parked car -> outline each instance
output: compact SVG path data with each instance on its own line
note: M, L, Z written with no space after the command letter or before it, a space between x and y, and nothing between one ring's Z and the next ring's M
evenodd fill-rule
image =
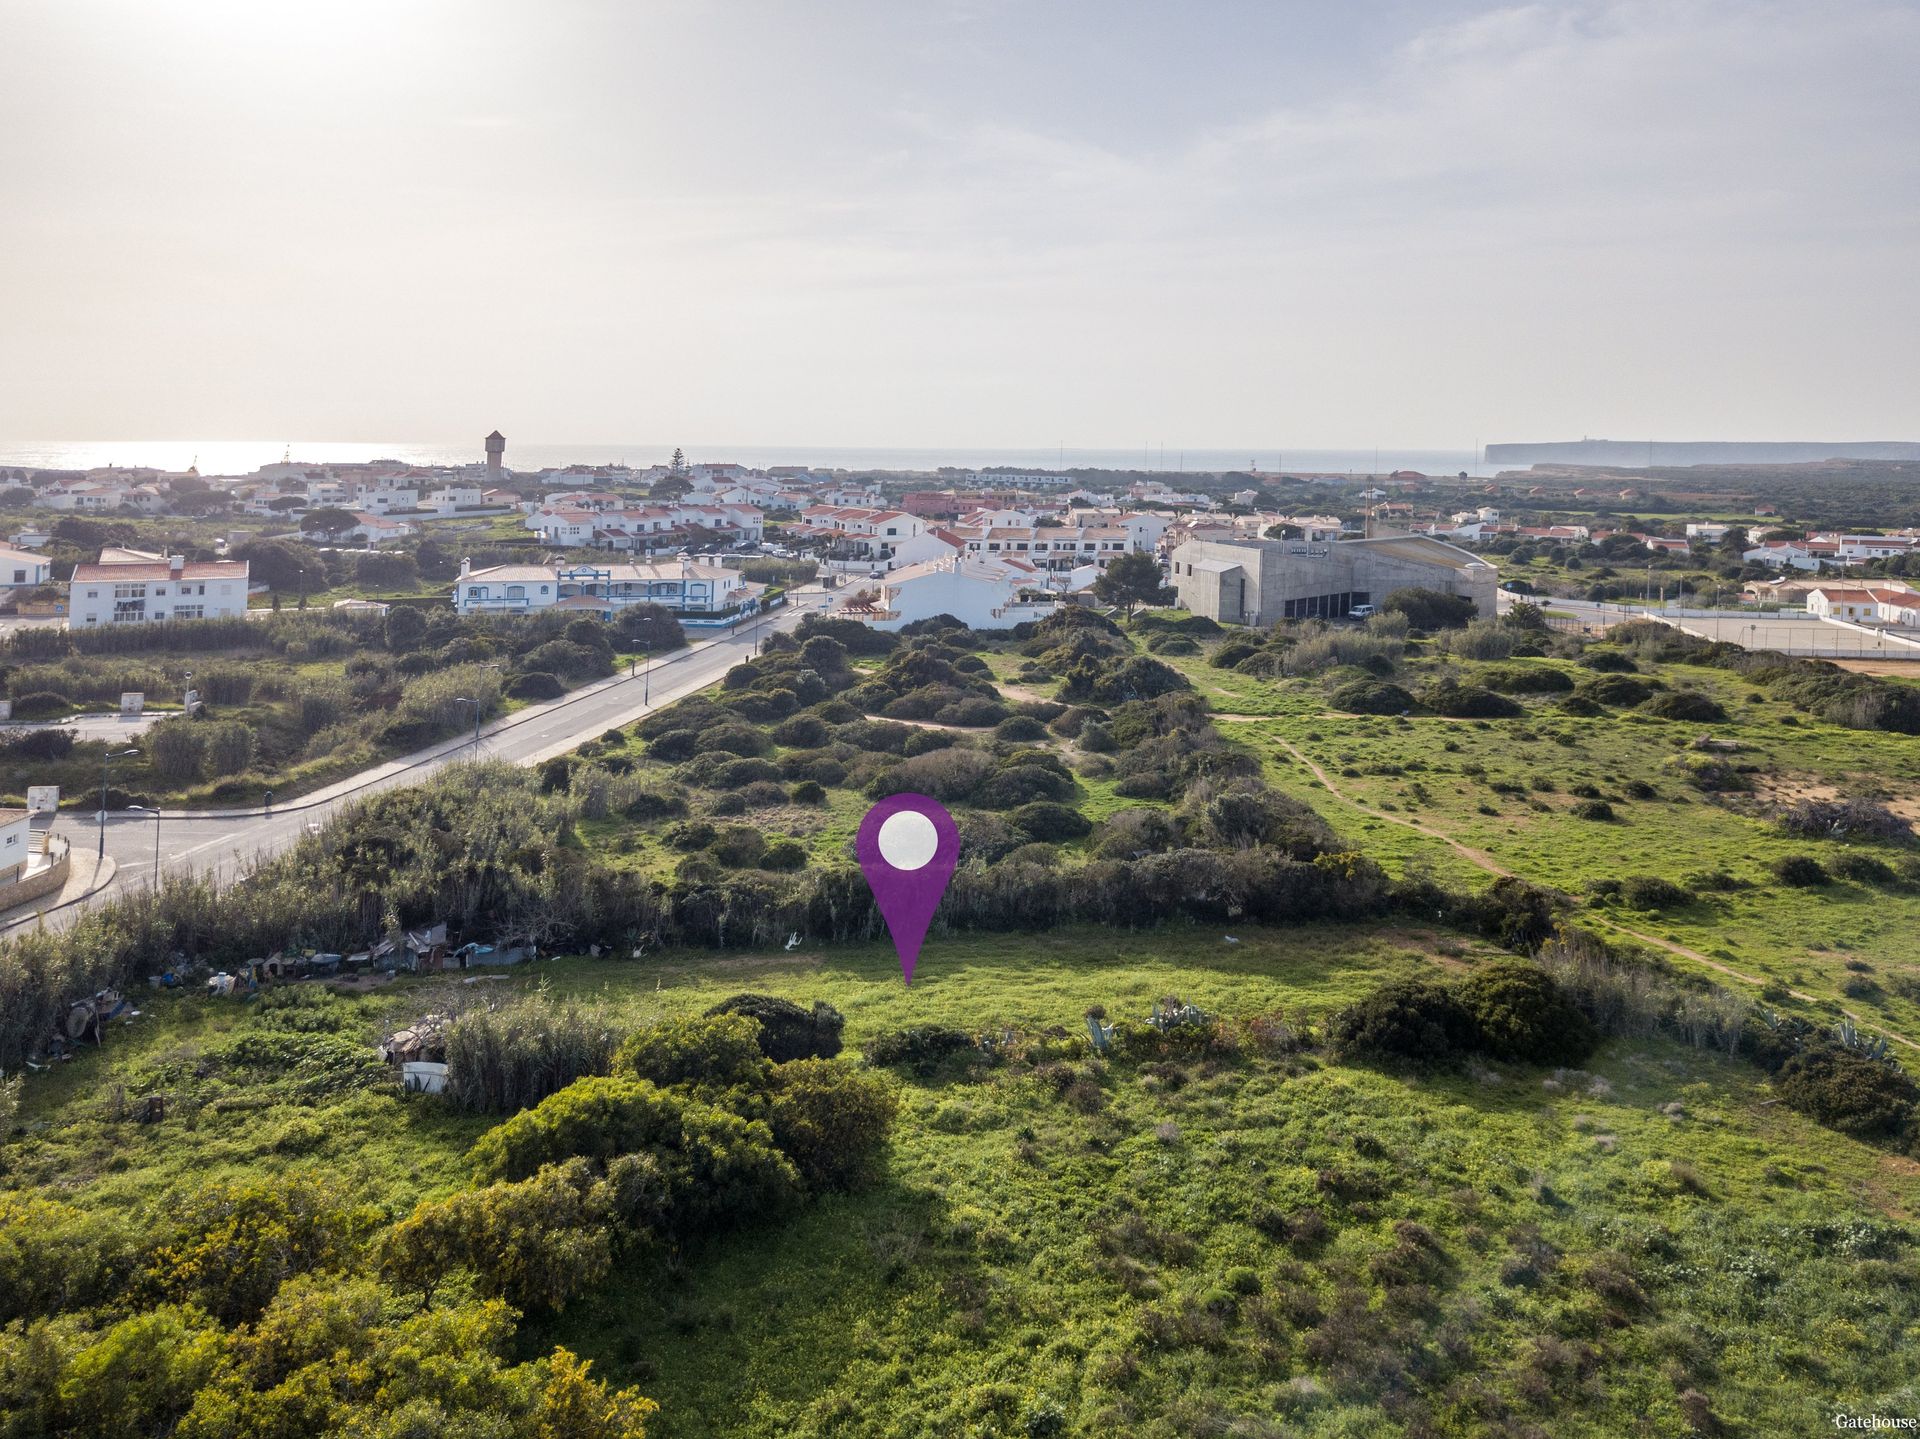
M1357 620L1364 620L1378 613L1378 607L1372 604L1363 604L1352 607L1347 614L1349 618Z

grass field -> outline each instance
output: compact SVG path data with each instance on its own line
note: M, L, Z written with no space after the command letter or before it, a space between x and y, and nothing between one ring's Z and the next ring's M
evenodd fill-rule
M1753 1068L1664 1042L1611 1042L1578 1073L1503 1067L1415 1081L1305 1055L1150 1064L1080 1060L898 1075L905 1108L882 1183L700 1245L524 1330L527 1353L559 1341L660 1401L657 1436L1024 1434L1693 1434L1707 1412L1739 1433L1808 1432L1838 1409L1899 1411L1917 1377L1909 1341L1920 1311L1903 1225L1920 1202L1917 1166L1830 1133L1773 1103ZM1394 927L1196 930L937 940L909 989L885 946L728 957L669 952L634 961L559 960L482 988L488 998L535 986L592 1003L619 1025L693 1011L746 989L839 1006L850 1050L879 1032L919 1023L1077 1032L1089 1004L1134 1017L1165 992L1231 1015L1278 1009L1307 1024L1386 977L1474 965L1492 952L1450 937ZM85 1206L140 1211L219 1178L322 1173L391 1216L465 1182L465 1150L490 1121L447 1115L436 1102L291 1073L237 1077L218 1058L254 1025L249 1004L163 994L101 1051L35 1081L3 1180ZM477 994L453 980L405 980L350 1001L362 1036ZM171 1099L162 1124L115 1118L155 1088Z
M1850 848L1898 861L1900 847L1791 839L1763 814L1764 803L1838 794L1877 795L1903 815L1920 818L1920 749L1909 736L1848 729L1810 719L1734 677L1690 665L1646 665L1646 678L1711 693L1730 716L1724 725L1671 722L1624 711L1591 718L1559 714L1543 699L1526 700L1535 712L1523 720L1456 721L1433 716L1381 717L1342 715L1329 708L1317 681L1256 679L1190 658L1176 661L1215 708L1221 732L1259 749L1271 784L1306 801L1383 863L1424 865L1438 878L1465 882L1498 869L1581 897L1595 881L1650 874L1675 880L1718 871L1750 887L1698 894L1690 904L1657 914L1610 908L1587 913L1625 931L1682 946L1761 982L1776 980L1920 1041L1920 898L1909 885L1891 888L1843 883L1799 890L1775 883L1766 866L1785 855L1810 853L1829 861ZM1732 743L1727 759L1753 770L1754 794L1708 795L1688 786L1675 764L1703 734ZM1581 784L1600 790L1615 811L1612 823L1580 819L1572 813ZM1556 667L1583 678L1587 672L1567 662L1534 658L1504 663ZM1634 800L1626 789L1635 780L1653 787L1654 797ZM1454 668L1471 678L1475 664L1454 660Z

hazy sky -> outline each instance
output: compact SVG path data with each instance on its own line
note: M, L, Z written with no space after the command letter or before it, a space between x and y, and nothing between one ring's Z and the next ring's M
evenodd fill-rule
M1920 6L1860 0L1661 0L1491 7L1444 3L920 3L572 3L568 0L0 0L0 439L195 437L433 438L484 433L578 442L697 436L746 444L1436 445L1559 436L1920 439Z

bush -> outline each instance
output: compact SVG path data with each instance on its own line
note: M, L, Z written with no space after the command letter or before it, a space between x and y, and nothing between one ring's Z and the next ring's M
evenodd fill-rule
M1860 1054L1832 1043L1814 1043L1786 1060L1774 1079L1782 1097L1790 1106L1839 1131L1865 1138L1899 1138L1911 1133L1916 1101L1920 1096L1913 1082L1897 1065Z
M1337 687L1328 698L1333 708L1347 713L1385 715L1398 715L1414 709L1413 695L1400 685L1377 680L1353 680Z
M877 1034L862 1045L862 1053L869 1064L880 1066L908 1063L917 1066L929 1066L952 1055L977 1051L973 1037L965 1031L940 1027L913 1027Z
M1435 714L1451 718L1511 718L1526 713L1517 702L1488 690L1447 677L1434 681L1423 688L1420 694L1421 703Z
M509 1113L535 1105L580 1078L607 1072L614 1046L614 1033L591 1013L571 1003L555 1003L539 996L469 1012L457 1017L446 1031L447 1099L454 1107L473 1113Z
M1478 1046L1498 1059L1537 1064L1574 1065L1588 1057L1596 1040L1591 1026L1560 990L1552 977L1537 964L1520 960L1501 960L1479 967L1455 988L1455 994L1477 1031Z
M903 793L920 793L950 804L968 799L996 770L994 759L978 750L951 748L909 758L885 771L868 786L869 797L879 799Z
M1912 835L1911 823L1883 805L1862 799L1843 799L1827 800L1803 799L1779 815L1778 822L1787 833L1806 838L1829 838L1852 837L1886 840L1904 840Z
M504 692L508 698L537 702L559 698L566 693L566 687L559 677L549 672L537 671L515 675L506 686Z
M1621 882L1621 895L1625 903L1634 909L1654 911L1683 906L1694 898L1686 889L1660 876L1638 875L1629 877Z
M767 850L768 842L761 830L749 825L732 825L723 830L710 848L710 852L719 863L734 868L758 867ZM744 811L745 805L743 800L739 810Z
M708 1017L739 1015L756 1020L760 1027L755 1040L765 1057L778 1064L807 1058L829 1059L841 1052L844 1018L832 1005L817 1000L810 1011L790 1001L770 995L745 993L729 997L705 1012Z
M825 802L827 797L826 789L819 783L810 779L796 784L791 791L790 798L793 803L801 805L817 805Z
M1723 706L1709 696L1698 691L1681 689L1656 695L1645 707L1645 713L1661 719L1699 723L1726 723L1729 717Z
M1479 677L1485 686L1503 694L1544 693L1564 694L1574 690L1574 680L1562 670L1546 665L1515 665L1500 667L1489 667L1480 672Z
M16 720L41 720L65 715L72 706L66 695L53 691L36 691L13 700L12 716Z
M1595 822L1613 822L1617 816L1610 803L1604 800L1589 799L1580 801L1571 807L1570 812L1573 817Z
M1477 614L1477 607L1471 597L1452 595L1422 587L1411 587L1392 592L1382 603L1382 611L1404 615L1411 628L1433 630L1465 626Z
M1894 884L1899 878L1891 867L1874 856L1857 852L1845 852L1831 861L1831 871L1836 876L1856 883L1883 886Z
M773 1072L767 1120L776 1144L793 1162L802 1179L813 1188L852 1189L871 1174L898 1110L898 1098L885 1078L822 1058L803 1058L778 1065Z
M662 1086L693 1085L727 1089L739 1084L755 1088L765 1079L766 1063L759 1043L759 1021L748 1014L733 1012L709 1013L701 1016L665 1019L635 1031L622 1042L613 1057L613 1071Z
M477 1181L520 1180L534 1177L543 1167L582 1157L612 1175L624 1156L650 1156L650 1211L664 1227L691 1232L738 1215L757 1215L781 1206L794 1192L799 1178L790 1161L778 1150L766 1125L644 1080L619 1076L583 1079L484 1134L471 1151Z
M1582 653L1577 663L1598 673L1635 673L1638 667L1631 658L1616 650L1590 647Z
M1031 715L1017 714L997 724L994 737L999 741L1020 743L1045 740L1048 736L1047 726L1041 721Z
M1475 1025L1469 1013L1446 987L1428 980L1403 980L1382 985L1365 998L1337 1012L1329 1021L1327 1034L1337 1053L1348 1057L1405 1061L1436 1066L1450 1064L1475 1044Z
M766 847L757 867L767 870L779 872L791 872L806 868L808 853L804 845L793 838L775 838Z
M1035 801L1063 801L1071 798L1075 789L1072 779L1052 768L1036 764L1015 764L990 777L973 795L974 803L986 809L1007 810Z
M70 728L46 728L8 734L4 739L6 757L32 761L54 762L67 758L74 748L75 734Z
M1821 887L1831 883L1831 877L1823 865L1814 857L1802 855L1789 855L1774 861L1769 868L1774 877L1783 884L1793 887L1804 888Z
M1022 805L1008 815L1013 825L1033 841L1060 842L1079 838L1091 832L1092 823L1075 810L1063 804L1041 801Z
M1582 682L1575 691L1576 696L1601 706L1632 707L1645 703L1653 694L1652 686L1642 679L1627 674L1604 674Z

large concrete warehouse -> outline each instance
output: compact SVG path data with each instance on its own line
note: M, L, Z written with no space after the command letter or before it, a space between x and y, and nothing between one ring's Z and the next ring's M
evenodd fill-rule
M1172 580L1187 610L1228 624L1267 625L1286 618L1345 616L1354 606L1379 603L1396 590L1422 588L1471 597L1482 615L1495 613L1496 570L1485 560L1453 544L1427 537L1402 535L1337 541L1273 540L1189 541L1172 551Z

